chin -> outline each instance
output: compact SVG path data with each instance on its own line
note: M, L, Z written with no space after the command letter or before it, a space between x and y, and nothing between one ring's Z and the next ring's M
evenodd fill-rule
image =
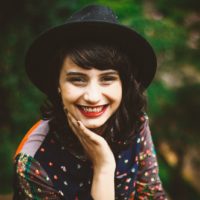
M87 121L83 122L85 121L82 122L86 128L91 129L96 129L101 127L105 124L102 122L101 124L100 120L94 120L96 121L91 122L93 121Z
M87 128L95 133L99 135L103 135L105 128L104 124L106 123L100 123L102 124L97 123L99 124L95 123L93 124L84 124L86 128Z
M100 126L102 125L92 124L87 125L89 124L85 124L85 127L89 129L94 129L102 127Z

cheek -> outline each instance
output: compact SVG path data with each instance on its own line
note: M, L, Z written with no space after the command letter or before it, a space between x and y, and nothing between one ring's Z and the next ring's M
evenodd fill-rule
M114 86L108 88L106 91L107 96L115 105L116 103L116 106L120 104L122 99L122 88L121 83L120 83L113 85Z
M64 105L68 105L73 103L79 99L82 94L81 91L76 89L76 88L68 86L65 86L61 88L61 94L62 100Z

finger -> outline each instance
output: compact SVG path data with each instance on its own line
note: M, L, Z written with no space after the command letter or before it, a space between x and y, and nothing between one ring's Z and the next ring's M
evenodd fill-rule
M72 126L77 130L78 130L77 121L70 113L67 114L68 120L69 121L70 121Z
M66 114L68 113L68 112L67 108L64 107L63 109Z
M70 117L68 119L68 121L70 126L73 132L77 137L85 150L87 150L84 152L91 151L90 145L91 141L87 139L86 140L84 134L80 134L80 130L77 130L71 120L73 119L69 119ZM86 154L88 154L87 152Z
M85 127L81 121L77 121L77 125L81 133L84 134L85 138L87 138L91 141L96 142L94 143L98 144L104 140L103 137L98 135L92 131Z
M77 121L73 115L72 114L68 112L67 115L70 120L71 120L74 124L76 120Z
M79 125L76 123L78 123L72 115L68 114L68 121L71 128L74 133L82 143L84 139L85 141L86 136L85 133L82 132L82 130L80 130Z
M98 135L87 128L85 127L81 121L77 121L72 115L72 114L68 112L68 117L71 123L71 126L73 126L73 130L77 136L81 139L81 138L83 139L84 137L85 142L89 142L90 143L92 142L96 144L105 143L105 141L103 137Z
M71 124L73 127L74 128L80 133L78 134L84 135L82 134L87 135L88 135L87 130L89 131L90 130L86 128L81 122L82 121L78 121L71 115L73 114L68 113L68 118L71 123ZM82 127L85 127L85 129L82 129Z
M67 115L68 121L68 122L70 126L73 130L76 135L81 135L79 134L78 133L78 128L76 124L78 122L72 117L73 116L68 113Z

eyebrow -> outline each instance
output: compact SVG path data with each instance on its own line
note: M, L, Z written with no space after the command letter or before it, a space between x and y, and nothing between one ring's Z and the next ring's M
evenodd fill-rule
M70 72L66 72L66 75L87 75L84 73L78 72L68 71Z
M108 72L104 72L99 75L118 75L120 74L116 71L106 71Z
M88 75L85 73L73 71L66 71L66 75L70 75L68 76L73 75L78 75L84 76ZM99 74L101 75L99 76L106 75L118 75L120 74L116 71L107 71Z

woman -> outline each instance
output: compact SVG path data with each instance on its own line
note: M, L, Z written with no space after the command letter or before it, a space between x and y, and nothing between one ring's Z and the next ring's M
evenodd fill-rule
M154 76L156 68L156 60L154 52L148 42L132 29L119 24L116 15L107 7L95 5L89 5L71 16L66 23L45 32L36 39L29 49L26 56L26 68L29 78L40 90L46 94L51 103L46 103L42 112L42 120L33 126L22 141L16 153L15 160L15 192L14 199L84 199L107 200L118 199L122 200L129 199L166 199L158 174L158 167L150 132L147 117L144 113L145 103L144 91L150 84Z

